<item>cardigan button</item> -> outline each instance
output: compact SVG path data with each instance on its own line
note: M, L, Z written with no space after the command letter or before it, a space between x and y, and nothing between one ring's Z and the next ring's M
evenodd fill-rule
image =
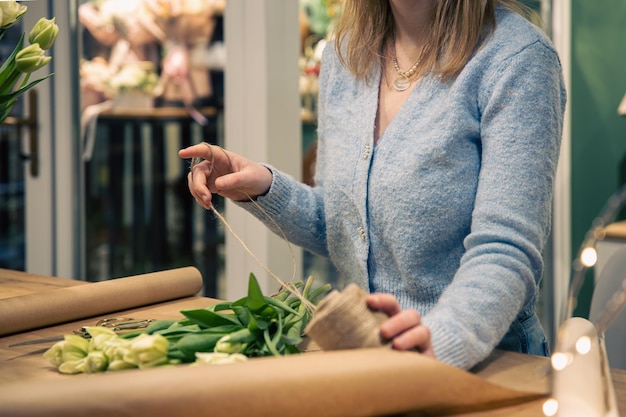
M371 148L370 147L369 145L366 145L364 149L363 155L363 159L367 159L369 157Z
M364 240L366 239L366 235L364 229L362 227L358 227L357 231L362 240Z

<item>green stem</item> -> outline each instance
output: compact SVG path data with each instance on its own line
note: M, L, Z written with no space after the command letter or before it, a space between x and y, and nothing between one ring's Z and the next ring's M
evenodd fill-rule
M28 82L31 75L31 73L27 73L22 82L20 86L20 89L26 86Z

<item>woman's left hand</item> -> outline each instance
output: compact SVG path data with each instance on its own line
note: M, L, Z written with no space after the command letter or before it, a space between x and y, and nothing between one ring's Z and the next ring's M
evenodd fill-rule
M367 295L367 304L371 309L381 311L387 314L389 318L381 324L380 331L382 337L392 341L392 345L394 349L405 351L413 349L425 355L436 358L432 345L430 332L429 328L422 323L420 314L415 310L410 309L406 310L401 309L397 300L392 294L375 293Z

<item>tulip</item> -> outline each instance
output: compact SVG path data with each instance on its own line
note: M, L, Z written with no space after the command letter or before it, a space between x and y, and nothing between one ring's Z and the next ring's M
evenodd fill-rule
M132 340L130 347L132 353L136 359L139 368L148 368L163 365L168 363L167 353L168 355L169 342L165 337L159 334L147 335L149 334L141 334Z
M131 342L120 338L120 339L108 341L103 347L103 351L107 356L111 364L115 363L115 367L118 369L137 368L139 364L137 359L131 349Z
M0 29L6 29L12 26L25 14L27 10L27 6L17 3L17 1L0 1Z
M104 353L100 351L91 351L84 360L84 367L83 372L88 373L92 373L103 372L107 369L108 365L108 359Z
M44 353L43 357L49 361L53 366L57 367L63 363L63 357L62 359L64 341L59 341L51 347Z
M89 351L100 351L104 350L105 344L109 341L118 339L120 337L112 329L101 326L89 326L84 328L91 337L89 344Z
M32 44L18 52L16 56L16 70L23 73L31 73L43 67L49 63L52 58L44 54L44 50L37 44Z
M243 352L247 346L247 343L236 342L232 342L231 340L230 334L227 334L220 339L216 344L214 350L215 352L222 353L233 354Z
M89 349L89 341L77 335L68 334L64 336L64 340L58 342L50 348L44 353L44 358L48 359L54 366L59 366L67 362L77 362L83 359L87 356Z
M59 372L66 374L74 374L83 373L85 368L85 358L79 360L67 361L60 364L58 368Z
M125 361L121 359L117 359L117 360L110 361L107 369L112 371L119 370L123 370L136 368L137 366L131 363Z
M47 50L53 45L58 33L59 29L58 25L55 24L55 18L49 19L41 18L34 26L30 32L28 39L30 44L34 44L37 43L43 50Z
M107 368L108 364L108 360L106 356L103 352L95 351L91 351L88 355L81 359L75 360L64 361L58 368L59 372L66 374L91 373L104 372Z
M241 362L245 361L248 359L245 355L238 353L228 354L230 353L216 352L196 352L196 359L195 364L225 364Z

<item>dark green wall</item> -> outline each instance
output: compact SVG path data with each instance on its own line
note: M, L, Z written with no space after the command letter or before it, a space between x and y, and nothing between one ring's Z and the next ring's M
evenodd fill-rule
M621 185L620 165L626 156L626 117L617 116L617 108L626 91L626 0L604 0L600 2L584 0L572 0L571 6L572 20L572 58L571 87L569 93L571 116L571 177L572 255L576 255L587 230L608 199ZM592 289L593 276L589 275L582 289L576 314L587 317Z

